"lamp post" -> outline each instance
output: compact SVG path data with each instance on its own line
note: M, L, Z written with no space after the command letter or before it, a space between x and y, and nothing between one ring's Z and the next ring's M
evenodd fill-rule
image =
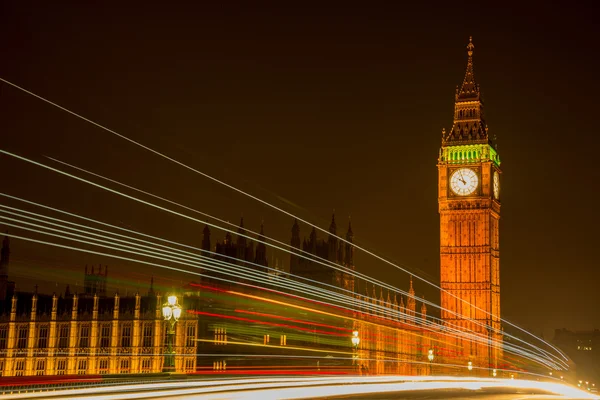
M473 368L472 361L469 361L467 367L467 368L469 372L469 376L471 376L471 372Z
M175 372L175 352L173 349L173 343L175 331L175 325L181 315L182 309L178 302L176 295L172 295L167 297L167 302L163 304L162 311L163 316L167 324L168 329L167 332L167 350L165 354L164 366L163 367L163 372Z
M428 357L427 355L429 362L429 375L432 375L432 364L431 364L434 359L434 350L432 349L431 348L428 352Z
M359 333L356 329L352 332L352 336L351 340L353 347L353 365L356 366L358 365L358 346L360 342Z

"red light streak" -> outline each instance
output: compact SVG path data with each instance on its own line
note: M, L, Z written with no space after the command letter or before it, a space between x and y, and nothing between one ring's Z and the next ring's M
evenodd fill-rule
M347 336L347 335L334 332L324 331L301 327L299 326L269 322L246 318L205 312L201 311L191 310L187 310L187 312L193 314L210 316L227 319L242 321L247 322L251 322L266 325L275 326L293 329L314 333L320 333L330 335L343 337Z
M244 310L236 309L233 311L240 313L248 314L267 317L269 318L280 319L298 323L306 324L310 325L326 327L329 328L348 332L352 332L352 329L337 327L325 324L318 323L309 321L300 320L292 318L284 317L272 314L263 313Z

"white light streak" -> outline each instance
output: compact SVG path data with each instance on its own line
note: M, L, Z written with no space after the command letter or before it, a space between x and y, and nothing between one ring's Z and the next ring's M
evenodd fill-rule
M328 231L303 219L298 217L287 211L223 181L185 164L156 150L155 150L87 118L43 97L21 87L7 80L0 78L1 81L34 97L43 101L114 135L135 145L193 172L254 200L282 213L298 220L326 234L330 234ZM336 236L340 240L345 243L353 245L356 249L360 250L385 263L409 274L441 291L446 291L438 285L412 273L408 270L362 247L348 241L344 237ZM527 334L555 350L558 355L563 358L564 362L568 361L567 357L557 348L507 320L501 319L505 323ZM460 301L488 315L492 315L487 311L482 309L448 292L445 292ZM24 158L2 151L4 153L26 160ZM125 195L127 197L134 199L133 197ZM107 188L110 191L114 191Z

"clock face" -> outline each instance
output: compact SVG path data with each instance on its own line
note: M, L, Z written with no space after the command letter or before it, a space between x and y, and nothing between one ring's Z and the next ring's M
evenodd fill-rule
M495 199L499 199L500 189L500 184L499 175L497 171L495 171L493 177L493 191L494 197Z
M466 196L474 193L477 188L479 179L475 171L469 168L462 168L454 171L450 178L450 186L453 192L458 195L462 196Z

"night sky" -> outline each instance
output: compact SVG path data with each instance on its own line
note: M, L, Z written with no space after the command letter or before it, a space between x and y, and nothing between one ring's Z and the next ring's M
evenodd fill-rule
M215 5L190 8L165 2L113 8L91 7L88 2L27 4L3 2L0 12L0 76L201 170L327 228L334 208L340 234L344 234L351 215L356 242L434 281L439 281L439 217L437 209L437 160L442 128L451 128L455 86L463 82L468 38L473 35L475 74L483 92L487 122L502 159L501 266L502 316L548 338L554 328L585 329L600 328L600 266L598 262L598 152L599 37L592 9L559 7L549 4L480 8L472 2L452 2L443 8L429 3L422 7L366 2L359 5L344 2L316 6L303 2L293 4ZM48 163L51 156L166 197L235 223L243 216L249 229L258 230L263 219L266 234L288 242L293 220L174 165L4 84L0 86L0 148ZM202 227L1 155L0 160L0 191L116 224L200 247ZM10 276L21 290L32 290L36 281L45 293L82 284L84 264L108 265L113 288L145 291L151 276L167 288L192 279L117 261L13 240ZM407 290L409 276L363 255L356 256L357 270ZM439 302L437 291L417 282L416 293ZM288 266L289 257L271 252L268 261ZM213 244L224 235L212 229ZM309 227L301 226L301 236L309 235Z

